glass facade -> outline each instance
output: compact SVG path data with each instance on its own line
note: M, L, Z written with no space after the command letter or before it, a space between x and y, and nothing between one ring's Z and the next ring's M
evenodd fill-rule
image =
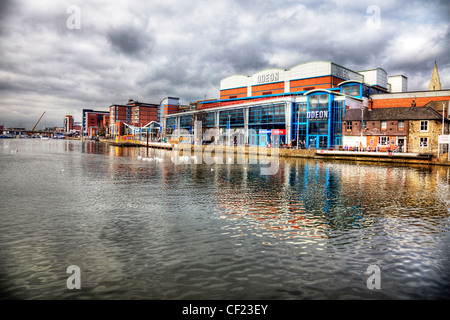
M232 127L244 127L244 111L243 107L238 109L233 109L221 111L219 113L219 127L223 128L227 128L228 124Z
M308 122L308 131L307 146L313 148L328 148L330 144L330 123L331 125L330 117L331 113L330 106L330 94L313 94L307 97L309 101L308 106L308 110L307 114Z
M226 135L228 125L232 131L231 135L240 134L238 143L247 143L251 146L280 146L288 143L294 139L304 144L306 148L321 149L337 148L342 146L343 135L342 130L343 123L342 119L345 113L345 98L326 91L317 91L306 96L305 101L295 102L287 102L261 103L261 105L251 105L222 110L208 111L200 111L196 116L202 123L203 128L213 128L217 126L216 121L218 115L221 138L217 140L219 143L226 142L231 138ZM178 115L180 127L192 131L192 123L193 115L185 115ZM176 116L167 118L166 125L167 129L172 129L176 122ZM235 131L235 129L248 128L248 140L245 131ZM286 124L286 114L289 110L290 118Z
M260 146L271 145L278 146L286 143L286 128L285 103L272 104L250 107L249 108L249 114L248 125L250 130L249 137L249 145L254 146Z
M317 93L308 96L308 102L293 103L292 110L292 126L291 138L306 143L306 147L326 149L339 147L342 143L342 121L345 111L345 104L344 100L334 100L334 95L326 93Z
M285 109L284 104L274 104L272 105L267 105L252 107L249 108L249 117L248 124L251 125L277 124L285 124Z
M307 137L308 129L307 131L308 126L307 113L307 102L302 102L298 103L293 103L292 108L292 133L291 140L294 139L300 141L306 141Z
M340 100L342 101L333 101L332 104L333 105L332 112L332 129L331 133L332 133L331 137L332 141L333 141L332 146L336 148L340 146L342 146L343 135L342 131L343 121L342 119L345 114L345 101Z

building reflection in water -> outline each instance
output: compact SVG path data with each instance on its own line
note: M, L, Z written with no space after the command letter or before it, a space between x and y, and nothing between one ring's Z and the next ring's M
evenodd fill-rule
M305 243L308 239L317 238L325 239L336 235L336 231L345 232L350 229L362 229L372 227L374 223L386 218L405 219L427 215L447 214L443 210L442 201L450 203L449 192L449 168L435 167L399 167L384 165L320 162L305 160L286 160L280 162L280 169L275 176L261 176L249 165L245 167L229 166L227 170L218 170L215 175L215 182L217 186L217 200L222 211L221 218L239 220L240 235L268 236L280 240L288 240L298 244ZM438 176L430 174L431 171L437 171ZM447 180L438 178L446 175Z

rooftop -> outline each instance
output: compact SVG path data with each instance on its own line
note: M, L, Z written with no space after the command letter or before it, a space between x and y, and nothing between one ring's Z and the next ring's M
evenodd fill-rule
M442 115L430 107L400 107L396 108L376 108L369 111L366 107L363 112L363 115L361 115L361 109L351 109L347 110L345 115L343 118L344 121L360 121L363 116L364 122L365 121L373 121L396 120L442 120Z

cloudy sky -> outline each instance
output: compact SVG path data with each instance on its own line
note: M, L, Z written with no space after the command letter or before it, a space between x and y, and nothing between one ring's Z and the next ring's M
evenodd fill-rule
M321 0L293 1L221 0L208 1L180 0L137 1L131 0L108 1L60 0L0 0L0 125L31 128L42 113L46 112L42 126L62 126L64 115L71 114L80 122L82 109L108 110L108 106L114 103L124 103L130 98L144 102L156 103L168 96L175 96L186 102L219 97L219 83L222 78L236 74L252 74L263 69L273 67L289 69L297 64L313 60L331 61L356 71L378 67L385 69L389 75L403 74L408 77L408 90L427 90L434 64L436 60L443 88L450 88L450 1L377 1Z

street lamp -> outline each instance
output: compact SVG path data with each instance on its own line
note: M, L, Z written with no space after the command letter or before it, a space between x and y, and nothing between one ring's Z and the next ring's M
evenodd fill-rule
M299 143L299 122L300 108L298 103L297 106L297 132L296 147L296 149L298 149Z
M361 132L361 140L360 144L362 148L363 145L363 136L364 120L364 108L362 105L361 112L361 124L360 128Z
M227 129L228 133L228 145L231 146L231 138L230 125L230 121L231 115L228 115L228 129L227 127L228 131Z
M444 131L445 115L445 102L442 102L443 107L442 118L442 135L444 135Z

